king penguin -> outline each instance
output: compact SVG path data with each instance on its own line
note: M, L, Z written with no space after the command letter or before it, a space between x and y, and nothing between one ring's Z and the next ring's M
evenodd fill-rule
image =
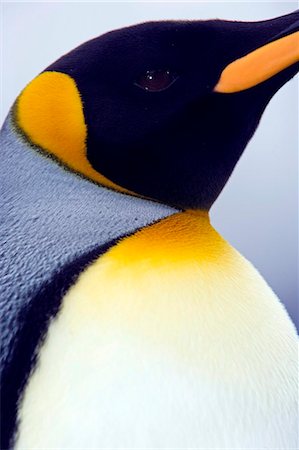
M1 168L3 257L1 285L2 319L2 449L97 449L104 448L297 449L297 334L284 307L256 269L213 229L209 219L209 210L223 188L254 131L271 97L299 70L298 11L285 16L261 22L239 22L218 20L149 22L113 31L79 46L41 72L19 95L1 131Z

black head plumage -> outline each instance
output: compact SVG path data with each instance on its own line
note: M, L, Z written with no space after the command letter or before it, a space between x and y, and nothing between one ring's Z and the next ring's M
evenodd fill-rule
M265 107L275 92L298 71L298 64L293 64L263 82L242 91L230 93L215 92L214 88L227 65L260 47L298 30L298 11L280 18L256 23L224 21L220 20L185 22L152 22L113 31L80 46L48 67L46 71L58 71L69 75L75 80L82 99L87 131L87 157L93 168L115 183L140 195L183 208L196 208L209 209L221 191L258 124Z

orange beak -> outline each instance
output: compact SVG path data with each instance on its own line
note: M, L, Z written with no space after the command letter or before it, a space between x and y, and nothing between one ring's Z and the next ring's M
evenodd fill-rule
M299 61L299 31L278 39L267 44L230 63L222 72L219 80L214 89L215 92L222 93L234 93L246 90L259 84L265 81Z

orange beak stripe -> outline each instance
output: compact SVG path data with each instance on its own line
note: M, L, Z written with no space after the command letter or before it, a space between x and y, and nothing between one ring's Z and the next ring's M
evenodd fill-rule
M224 93L236 93L250 88L263 82L295 63L299 61L299 32L295 32L265 45L255 50L241 58L236 60L231 63L224 69L218 82L214 89L215 92Z

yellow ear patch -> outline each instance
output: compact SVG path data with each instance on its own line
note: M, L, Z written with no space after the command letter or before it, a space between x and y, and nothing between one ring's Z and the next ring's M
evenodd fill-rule
M69 168L101 184L119 191L127 193L131 192L117 185L95 170L88 161L86 154L86 148L87 128L84 119L83 106L79 91L74 80L69 75L58 72L44 72L31 81L18 97L16 108L16 123L32 143L40 147L48 153L53 155Z

